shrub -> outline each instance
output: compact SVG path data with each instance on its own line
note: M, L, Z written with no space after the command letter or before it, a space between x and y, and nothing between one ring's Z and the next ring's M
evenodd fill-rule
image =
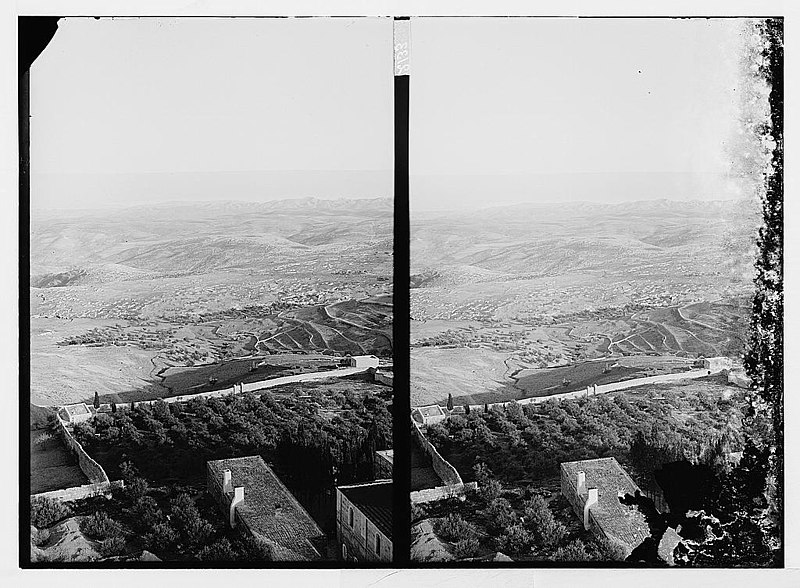
M447 541L456 542L460 540L470 538L476 535L475 527L470 523L466 521L458 514L450 513L446 517L435 520L433 527L436 534Z
M479 486L479 493L481 497L487 504L491 503L499 497L502 492L502 485L496 480L490 479L484 484Z
M162 522L157 524L153 527L151 532L147 533L143 538L146 547L152 551L169 549L175 545L179 538L179 533L166 522Z
M120 537L122 534L122 528L120 524L112 519L105 513L101 511L96 511L92 516L81 519L80 524L81 531L90 538L100 540L115 537Z
M53 438L53 433L51 432L45 431L36 436L34 442L37 446L45 443Z
M104 557L110 557L119 555L125 551L125 540L120 536L113 536L101 541L98 546L98 552Z
M588 546L593 559L598 561L609 562L625 560L625 551L621 546L604 538L597 538L588 545Z
M45 529L36 529L35 527L31 527L31 543L36 546L39 547L45 544L49 541L50 535L49 530Z
M533 544L533 537L523 525L518 523L510 526L503 535L498 538L497 543L498 550L507 553L514 554L518 554L530 551Z
M554 518L545 500L540 496L536 495L529 500L525 502L525 526L532 534L537 543L541 546L551 548L559 546L564 540L567 534L567 530L565 526Z
M412 503L410 509L410 518L412 523L416 522L421 519L425 517L425 510L419 504Z
M202 549L198 555L199 559L203 561L231 561L236 559L236 554L229 540L223 537L212 544Z
M44 497L31 499L30 503L31 511L31 523L38 528L47 528L70 515L71 511L66 505L56 500Z
M131 513L142 528L150 530L157 524L164 521L164 516L162 512L159 508L155 499L149 496L141 496L133 505L131 509Z
M136 502L145 496L150 489L147 481L139 477L134 477L132 481L125 486L125 492L132 502Z
M477 554L479 547L479 543L476 537L469 537L471 538L462 539L456 542L453 551L454 555L457 559L472 558Z
M510 504L505 498L496 498L481 513L487 520L487 526L494 534L502 533L515 522L515 516Z
M565 546L558 549L553 556L556 561L589 561L591 558L584 545L580 540L574 540Z

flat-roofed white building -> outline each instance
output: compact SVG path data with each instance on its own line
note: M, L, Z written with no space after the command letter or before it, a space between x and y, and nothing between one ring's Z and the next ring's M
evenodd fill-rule
M378 369L380 362L379 358L373 355L360 355L358 356L351 356L349 359L349 364L351 367L366 368L373 368Z
M89 420L93 417L93 413L85 403L77 403L63 406L57 411L62 420L72 424Z
M444 421L447 416L442 408L437 404L412 408L412 418L421 425L428 425L438 423Z

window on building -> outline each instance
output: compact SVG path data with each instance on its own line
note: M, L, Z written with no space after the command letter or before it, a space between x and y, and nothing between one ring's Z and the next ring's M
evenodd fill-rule
M349 525L352 529L354 526L354 511L352 507L349 510Z
M342 558L345 562L347 559L347 548L346 544L343 543L342 546Z
M375 538L375 552L380 555L381 543L381 539L380 535L376 533Z

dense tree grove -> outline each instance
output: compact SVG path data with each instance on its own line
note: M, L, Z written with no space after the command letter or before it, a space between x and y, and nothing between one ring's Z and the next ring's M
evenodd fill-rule
M140 497L147 493L147 480L162 482L173 480L204 483L206 460L259 454L276 467L283 480L312 514L329 511L335 483L343 484L372 479L374 451L391 447L391 416L386 399L372 394L347 392L338 395L317 387L309 398L275 398L269 393L258 395L252 393L211 399L193 399L184 404L158 402L153 405L137 404L134 409L97 415L95 419L75 426L74 435L106 469L111 477L131 477L128 491ZM129 460L142 475L135 478L118 465ZM327 497L325 504L319 503L320 497Z
M634 398L623 394L522 405L511 402L504 408L495 408L490 411L472 411L469 415L452 417L442 423L427 427L426 435L467 480L473 479L472 468L476 461L491 463L497 479L505 483L531 481L557 475L560 462L608 456L615 456L646 475L659 465L645 450L644 446L681 459L700 461L716 449L718 439L724 438L731 451L741 447L742 439L738 423L741 418L742 397L727 398L701 392L697 394L682 393L679 387L656 397L654 389Z

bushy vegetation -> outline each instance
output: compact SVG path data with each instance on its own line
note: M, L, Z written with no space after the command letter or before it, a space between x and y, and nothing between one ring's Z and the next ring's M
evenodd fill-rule
M125 549L125 541L123 537L119 536L114 536L103 540L98 545L98 552L104 557L110 557L119 555L123 553Z
M458 542L465 539L473 539L476 534L475 526L462 519L461 515L450 513L446 517L435 520L433 527L438 536L447 541L454 542Z
M620 550L582 530L570 532L564 524L556 518L547 500L531 488L523 491L506 488L494 478L491 469L482 462L478 462L473 469L479 484L488 485L497 489L497 495L488 498L480 492L468 492L464 501L453 499L417 506L418 518L433 517L433 530L439 538L451 544L450 551L455 558L462 559L492 555L498 551L521 561L545 561L559 558L566 561L591 561L606 562L624 559ZM569 517L573 516L570 508Z
M92 539L99 540L120 537L122 536L122 526L116 521L112 519L103 511L96 511L92 516L81 519L80 526L82 533Z
M31 543L36 546L40 547L48 542L50 538L50 534L49 530L45 529L38 529L34 527L31 527Z
M44 497L32 498L30 502L31 523L38 528L48 528L71 514L71 510L64 504L56 500Z
M330 504L315 503L319 496L333 496L334 483L343 484L369 480L372 476L374 451L391 447L392 423L387 401L378 395L351 393L331 393L321 388L312 388L311 399L282 398L278 400L268 393L257 395L249 393L210 399L197 398L183 404L158 402L153 405L138 403L133 409L100 414L92 420L75 426L74 434L91 455L103 465L111 477L120 476L130 479L125 490L134 502L148 494L147 480L196 480L205 475L205 465L208 460L247 455L260 455L277 467L283 480L312 514L331 517L334 510ZM132 477L118 464L128 461L141 473ZM323 408L335 411L332 417L320 412ZM166 533L164 540L172 538Z
M668 390L658 390L662 395L656 399L654 389L634 398L623 394L522 405L513 402L502 408L495 408L489 411L473 411L467 416L453 416L442 423L427 427L426 435L467 480L477 479L485 498L490 501L497 496L497 486L470 471L477 460L492 463L497 479L505 483L513 483L521 479L538 479L557 475L560 462L609 456L627 457L638 440L652 447L670 448L674 454L693 461L703 458L723 435L731 448L742 446L741 434L736 425L741 419L742 397L732 401L705 393L685 394L678 387ZM648 470L650 460L641 458L636 465Z

